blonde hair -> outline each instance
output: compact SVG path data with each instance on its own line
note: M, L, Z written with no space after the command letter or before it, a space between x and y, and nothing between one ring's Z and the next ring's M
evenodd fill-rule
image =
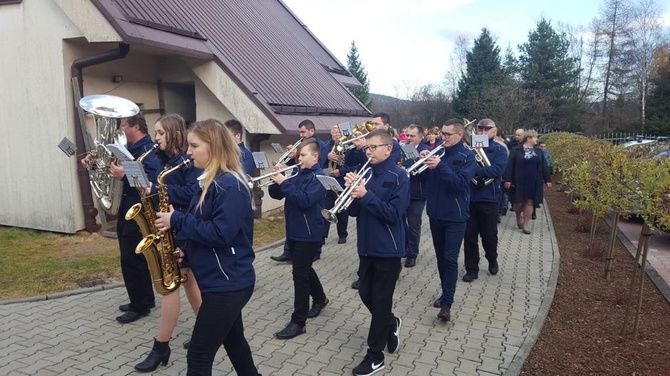
M246 190L248 192L252 208L254 208L253 198L242 168L241 161L241 152L234 139L231 132L219 121L215 119L207 119L207 120L196 122L191 125L188 132L197 135L204 143L208 144L210 151L210 158L208 163L204 170L203 189L196 208L201 208L209 187L213 183L220 172L232 174Z

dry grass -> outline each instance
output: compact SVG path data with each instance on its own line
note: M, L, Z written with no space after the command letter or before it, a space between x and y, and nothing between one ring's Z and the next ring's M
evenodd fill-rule
M74 235L64 235L47 232L0 226L0 285L5 286L0 291L0 299L11 299L49 294L85 287L118 282L122 281L119 263L118 243L116 239L103 237L99 234L82 231ZM272 243L284 238L284 219L282 215L256 220L254 226L254 249Z

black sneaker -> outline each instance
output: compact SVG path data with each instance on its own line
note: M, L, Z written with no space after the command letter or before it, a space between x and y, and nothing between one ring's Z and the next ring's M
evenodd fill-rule
M354 289L358 290L360 287L360 279L358 279L351 284L351 288Z
M372 361L367 355L364 359L358 366L353 369L353 375L360 376L369 376L374 374L384 369L384 362L383 360L376 362Z
M388 338L387 345L387 349L389 353L394 353L398 348L400 344L400 336L399 336L402 323L402 319L398 317L394 317L395 324L391 328Z

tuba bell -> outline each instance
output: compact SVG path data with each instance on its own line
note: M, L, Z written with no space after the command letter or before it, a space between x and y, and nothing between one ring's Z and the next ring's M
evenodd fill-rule
M116 158L107 146L111 144L120 144L125 147L127 143L126 137L123 131L117 129L119 119L133 116L139 113L139 108L135 103L120 97L108 95L89 95L80 99L79 106L85 111L94 116L96 128L96 137L94 141L95 149L90 151L98 157L88 168L92 190L100 206L107 214L114 215L118 213L123 191L123 181L110 177L110 164L116 162Z

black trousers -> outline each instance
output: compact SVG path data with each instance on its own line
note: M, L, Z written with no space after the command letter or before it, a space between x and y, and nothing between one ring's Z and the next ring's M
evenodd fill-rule
M395 317L392 311L394 290L401 270L400 258L387 258L360 256L359 270L360 280L359 293L362 301L370 312L372 317L367 340L368 348L367 354L374 362L384 360L383 351L388 341L389 333L395 325Z
M348 233L347 229L349 216L346 210L336 214L337 220L337 232L339 238L348 238ZM338 195L333 191L328 191L325 199L324 200L324 207L327 209L332 209L336 200ZM330 222L327 222L325 231L324 238L328 237L330 226Z
M498 237L497 218L499 210L499 203L479 202L471 202L469 207L470 209L470 216L467 223L464 239L464 249L465 267L467 272L478 272L480 256L478 245L479 236L481 236L483 248L485 252L485 256L490 265L497 263L497 253Z
M419 247L423 212L426 204L426 200L410 200L410 203L407 209L406 213L407 225L406 238L405 257L417 259L419 252Z
M312 266L314 256L321 247L321 242L301 242L290 240L288 242L293 257L292 270L294 285L294 311L290 320L299 325L304 326L306 322L307 316L310 306L310 296L313 298L314 302L320 304L326 301L326 297L324 291L317 274Z
M119 215L117 226L117 234L120 251L120 261L122 273L125 285L130 301L130 310L139 313L146 313L150 311L150 306L155 300L154 292L150 274L145 256L141 254L135 254L136 247L143 237L135 220L126 221L123 215Z
M237 375L248 376L257 376L258 372L253 360L249 345L244 335L244 330L242 318L242 310L252 296L254 287L251 286L242 290L230 292L216 292L202 293L202 304L199 310L196 320L187 354L187 375L211 375L213 362L218 349L223 345Z

